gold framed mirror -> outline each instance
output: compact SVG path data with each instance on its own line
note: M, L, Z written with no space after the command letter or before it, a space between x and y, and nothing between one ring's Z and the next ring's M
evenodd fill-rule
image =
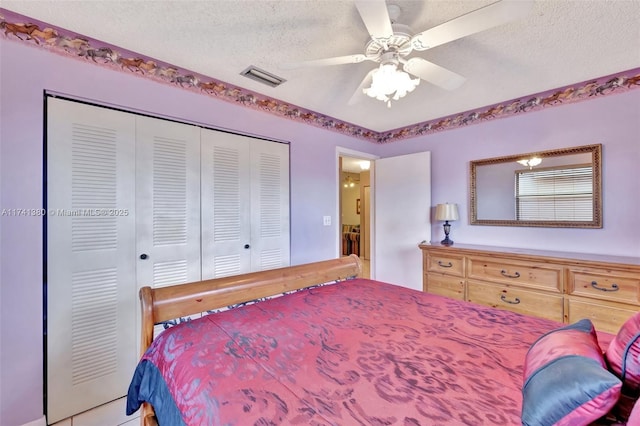
M584 228L602 228L602 197L601 170L602 144L590 145L470 161L470 224L475 225Z

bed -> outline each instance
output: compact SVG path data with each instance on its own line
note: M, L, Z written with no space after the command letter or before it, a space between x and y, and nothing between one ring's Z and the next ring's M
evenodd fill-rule
M141 359L134 374L128 394L127 415L141 408L141 425L406 425L521 425L523 363L529 346L541 335L561 326L556 322L454 300L360 277L361 261L354 256L286 268L157 289L145 287L140 293L143 310ZM169 328L153 339L154 324L236 304L245 305L210 314Z

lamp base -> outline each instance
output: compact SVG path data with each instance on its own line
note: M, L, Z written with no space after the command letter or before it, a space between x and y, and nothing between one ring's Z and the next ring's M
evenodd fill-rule
M448 221L449 220L446 220L444 225L443 226L445 235L445 239L441 241L441 244L447 246L453 245L453 240L449 239L449 235L451 226Z
M441 241L441 245L449 246L454 244L454 241L448 238L448 236L443 240Z

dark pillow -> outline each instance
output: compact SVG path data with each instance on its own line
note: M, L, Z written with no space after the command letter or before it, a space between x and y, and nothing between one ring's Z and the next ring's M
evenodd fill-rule
M628 426L640 425L640 400L637 400L634 406L633 407L629 417L627 423Z
M627 425L628 420L633 409L637 401L637 396L628 394L623 383L621 394L619 399L616 404L609 413L608 417L611 421L615 421L614 425ZM636 408L637 411L640 411L640 408ZM633 425L632 423L628 423L629 426ZM637 423L636 426L640 426L640 423Z
M610 370L622 380L626 388L633 392L640 390L640 312L635 314L624 323L608 347L605 354Z
M622 383L618 378L607 370L602 351L599 346L595 330L590 320L585 319L573 324L550 332L540 337L530 348L525 359L523 393L522 424L528 426L536 426L588 424L607 414L619 399Z

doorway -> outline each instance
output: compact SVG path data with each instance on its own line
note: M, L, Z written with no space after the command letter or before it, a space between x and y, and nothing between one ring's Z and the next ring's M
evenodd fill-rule
M339 199L339 226L340 256L346 256L352 254L358 255L363 262L363 278L371 278L371 257L372 253L371 246L371 172L372 160L359 157L344 155L340 154L339 159L339 185L338 189Z
M349 202L341 196L345 181L344 172L350 169L348 164L352 161L359 167L361 161L368 160L370 165L368 186L363 178L366 174L357 168L351 169L360 176L359 186L363 192L360 199L360 241L361 257L368 268L366 272L369 278L399 285L418 290L422 290L422 255L417 246L421 241L430 239L431 223L430 152L426 151L383 158L370 154L337 147L336 152L337 205L338 209L336 216L339 223L336 247L339 255L342 255L342 234L343 226L351 224L342 219L342 208L349 209Z

